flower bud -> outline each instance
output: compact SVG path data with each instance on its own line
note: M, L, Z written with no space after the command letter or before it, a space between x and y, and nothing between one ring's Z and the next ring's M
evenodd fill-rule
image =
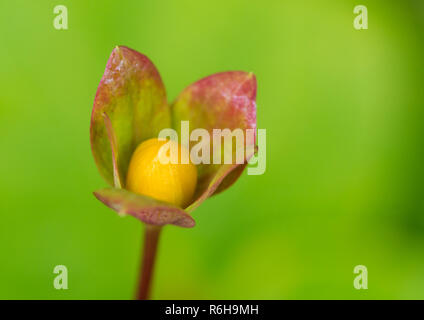
M189 205L193 197L197 182L197 168L189 161L189 150L174 141L164 140L154 138L142 142L136 149L133 154L129 165L126 182L126 189L135 193L152 197L152 198L174 204L180 207L184 208ZM187 159L189 163L184 163L183 159ZM174 151L178 151L177 159Z

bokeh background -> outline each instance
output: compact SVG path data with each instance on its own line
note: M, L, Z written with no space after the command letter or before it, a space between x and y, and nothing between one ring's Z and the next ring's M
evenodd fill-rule
M258 127L267 130L267 170L263 176L243 176L230 190L209 200L194 213L198 225L191 230L167 226L162 235L152 298L163 299L324 299L424 298L424 87L424 1L263 0L165 1L6 0L0 2L0 147L0 299L128 299L133 298L142 242L142 225L132 217L121 218L94 198L92 191L105 186L92 159L89 141L89 123L94 94L114 45L126 45L149 56L159 69L172 101L183 88L201 77L220 71L243 70L255 72L258 82ZM60 3L68 7L69 29L61 32L53 28L53 8ZM368 6L369 29L360 31L353 29L353 7L359 4ZM53 268L61 263L69 269L69 290L55 290ZM368 290L355 290L353 268L360 263L368 268Z

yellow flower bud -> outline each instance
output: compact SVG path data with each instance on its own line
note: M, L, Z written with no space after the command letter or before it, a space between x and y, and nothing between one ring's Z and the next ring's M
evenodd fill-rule
M129 165L126 182L126 189L139 194L149 196L158 200L164 201L178 206L184 208L189 205L193 197L197 182L197 168L191 162L184 164L180 159L189 159L189 150L173 141L161 140L154 138L142 142L137 148L133 154ZM174 147L178 149L178 160L176 164L171 162L165 163L161 159L161 152L167 151L167 157L171 159L170 150ZM168 146L161 149L166 143L170 143Z

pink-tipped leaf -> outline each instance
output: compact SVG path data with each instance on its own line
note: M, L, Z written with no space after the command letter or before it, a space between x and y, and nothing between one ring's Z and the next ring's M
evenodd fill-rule
M98 87L92 112L90 131L91 146L94 159L101 174L110 185L118 186L116 181L120 180L124 184L129 161L134 149L144 140L157 136L161 129L170 127L170 114L164 86L157 69L147 57L129 48L121 46L116 48L112 51L103 76ZM109 129L105 124L105 120L109 124ZM111 141L111 132L113 132L113 141ZM116 162L114 171L114 157Z
M165 202L159 201L147 196L139 195L123 189L113 188L105 188L94 192L94 196L107 206L120 214L129 214L147 224L162 226L167 224L171 224L182 227L189 228L193 227L195 223L194 219L187 213L183 210L171 204Z
M245 167L247 162L253 154L256 141L256 96L257 86L255 76L251 73L240 71L233 71L214 74L198 81L183 90L171 107L173 124L178 133L181 129L181 121L189 121L190 134L194 129L201 128L207 129L212 138L214 129L228 129L232 131L236 129L242 129L245 135L245 145L244 162L236 164L202 164L198 165L199 178L198 187L196 192L197 198L187 209L189 212L193 210L204 200L215 193L220 192L232 185L240 176ZM248 140L247 129L254 133L252 138ZM233 149L235 154L236 147L234 143Z

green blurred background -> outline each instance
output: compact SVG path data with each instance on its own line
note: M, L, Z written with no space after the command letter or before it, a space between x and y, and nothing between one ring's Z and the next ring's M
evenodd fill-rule
M171 101L186 86L200 78L219 71L242 70L255 72L258 82L258 127L267 129L267 170L263 176L243 176L230 190L207 201L194 214L198 226L190 230L169 226L162 233L153 293L156 299L321 299L424 298L424 89L424 1L328 1L255 1L251 0L165 1L5 0L0 3L1 66L0 91L0 299L129 299L133 297L141 249L142 225L132 217L121 218L94 198L92 191L106 186L95 166L89 143L89 123L94 94L114 45L125 45L148 55L159 69ZM69 29L61 32L53 28L53 8L60 4L68 6ZM369 29L360 31L353 29L353 7L359 4L368 6ZM69 269L69 290L55 290L53 268L61 263ZM368 290L355 290L353 268L360 264L368 267Z

